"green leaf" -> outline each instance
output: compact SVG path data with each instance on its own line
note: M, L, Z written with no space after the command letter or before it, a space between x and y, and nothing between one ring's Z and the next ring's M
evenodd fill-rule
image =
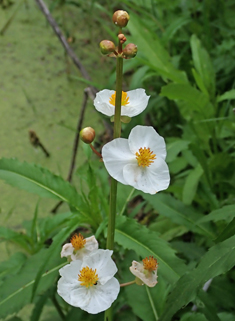
M224 220L229 221L235 217L235 205L227 205L223 207L215 210L210 213L202 218L201 218L199 222L205 222L212 221L216 222L222 220Z
M79 220L76 216L70 220L67 227L63 229L54 237L53 242L49 249L48 249L47 253L44 258L39 265L37 269L37 276L36 276L32 291L32 301L34 297L41 278L45 269L49 262L59 256L61 249L62 242L74 231L75 227L79 225L80 221Z
M11 277L4 281L0 288L0 318L4 318L8 315L19 311L22 307L30 302L32 291L32 287L35 281L35 278L37 274L38 268L47 255L48 249L44 249L36 254L28 258L24 265L21 269L19 273ZM46 266L38 289L38 293L42 292L49 288L54 282L58 275L58 269L65 265L57 262L62 260L59 257L55 260L51 260Z
M41 314L43 310L43 308L47 301L49 297L49 293L50 291L51 290L47 291L43 294L39 296L39 298L35 304L35 305L30 318L30 321L38 321L40 318Z
M209 118L214 115L214 109L212 105L208 100L208 96L188 84L169 84L162 87L160 96L164 96L172 100L180 100L186 103L185 105L178 104L182 115L187 119L193 118L198 120L202 119Z
M229 239L210 248L208 252L203 256L197 268L188 273L181 277L178 281L174 286L171 293L168 298L167 304L164 312L161 317L161 321L168 321L172 320L174 313L178 311L181 307L186 306L190 302L194 300L197 294L198 290L200 290L206 281L230 270L235 264L235 235Z
M153 256L158 259L159 265L159 273L167 280L171 283L175 282L181 275L185 272L186 268L182 260L176 257L175 252L170 246L167 242L158 237L156 233L149 231L146 227L139 224L134 220L121 216L123 217L118 217L117 223L115 231L115 241L126 249L130 249L134 250L137 254L143 258L149 256Z
M218 237L215 241L217 243L221 242L229 238L234 235L235 235L235 218L233 218L233 219L226 227Z
M136 59L139 59L139 56L143 56L142 62L150 67L155 70L163 77L169 79L178 83L188 83L187 77L185 73L176 69L170 61L170 58L168 53L161 44L156 34L151 32L153 31L147 28L144 24L143 20L132 12L130 20L128 24L129 31L130 29L132 42L138 44L138 55Z
M196 313L188 312L189 313L185 313L180 320L181 321L208 321L204 315L200 313Z
M21 233L16 232L11 229L6 227L0 226L0 239L7 241L13 242L13 243L17 244L28 252L30 252L31 247L30 246L31 240L28 236Z
M217 315L219 316L221 321L234 321L235 319L235 314L224 312L222 312Z
M197 37L196 35L192 35L190 41L191 46L194 65L198 74L201 79L211 98L213 98L215 93L215 73L209 56L207 52L202 46L200 41ZM197 85L200 86L200 84Z
M186 16L183 16L173 19L170 25L168 25L163 34L162 40L164 43L164 44L169 42L169 41L180 28L186 24L188 24L191 20L192 19Z
M206 225L202 223L198 223L198 220L202 217L201 213L196 212L194 208L189 206L184 205L181 201L175 199L171 196L166 194L161 193L156 195L152 195L141 193L142 197L151 204L154 209L158 211L158 213L166 217L170 218L173 222L187 227L191 231L195 232L199 234L208 236L213 239L215 236L213 231L210 225Z
M17 159L10 159L2 158L0 161L0 178L7 182L9 184L16 187L20 188L29 192L35 193L42 197L45 197L54 199L61 200L68 203L75 208L79 209L81 202L80 197L74 187L70 183L66 181L62 178L52 173L48 170L39 166L39 165L24 163L19 162Z
M222 102L220 101L235 99L235 89L231 89L233 90L228 91L221 95L217 97L217 102Z
M167 288L164 280L160 280L158 284L155 287L151 288L144 286L133 285L125 288L125 292L127 296L128 303L132 308L134 312L141 320L146 321L155 321L159 320L159 316L163 308L166 299L167 293Z
M192 205L191 204L195 196L200 179L203 173L203 170L200 164L198 164L189 174L186 179L185 182L183 190L183 194L182 199L184 204L188 205Z
M217 310L215 305L210 299L207 293L201 289L198 294L198 297L201 301L203 305L203 308L200 308L200 309L205 315L208 321L221 321L216 312L216 310Z
M167 143L167 154L166 161L167 163L171 162L176 159L177 155L184 150L186 150L187 149L190 142L180 139L176 138L178 139L172 142Z
M26 255L20 252L14 254L6 261L4 261L0 263L0 277L3 277L4 275L4 278L9 277L13 274L17 274L25 262L27 258Z

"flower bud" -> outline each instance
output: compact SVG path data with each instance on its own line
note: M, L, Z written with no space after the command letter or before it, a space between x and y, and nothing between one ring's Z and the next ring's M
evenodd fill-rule
M119 34L118 37L119 39L121 44L122 44L127 40L125 36L123 35L125 34Z
M105 55L115 51L115 45L112 41L106 40L102 40L100 43L100 45L101 53Z
M83 129L80 132L80 137L83 142L87 144L91 144L95 138L95 131L94 129L90 127L87 127Z
M120 10L116 10L118 11L114 12L112 19L113 23L118 26L121 27L121 28L126 26L130 18L128 13L126 11Z
M132 58L136 56L137 52L137 46L135 44L131 43L127 44L125 48L123 50L123 54L128 58Z

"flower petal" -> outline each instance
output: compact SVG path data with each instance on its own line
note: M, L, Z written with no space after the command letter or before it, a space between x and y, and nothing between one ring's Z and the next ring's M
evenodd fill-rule
M89 251L97 250L98 248L98 243L94 235L85 239L86 241L85 248Z
M134 155L130 152L129 145L127 139L121 138L117 138L108 143L103 146L102 151L102 155L105 167L111 176L120 182L126 185L127 184L123 176L123 167L128 164L130 163L134 163L135 161L135 155Z
M170 180L169 171L168 167L164 160L159 157L148 167L139 167L138 164L129 164L124 167L123 171L123 175L127 184L133 186L133 187L146 193L153 194L157 193L159 191L167 189L169 185Z
M141 280L143 283L150 287L154 287L157 283L157 271L149 272L144 270L143 265L143 264L136 261L132 261L132 265L130 268L131 273Z
M78 284L74 283L68 283L66 279L63 276L58 282L57 291L60 296L69 304L73 306L82 308L83 310L90 302L92 293L89 289L83 286L79 286Z
M63 245L61 252L61 257L67 257L72 255L74 250L74 249L71 243L67 243Z
M139 114L147 107L148 101L150 96L147 96L144 89L140 88L141 89L137 89L130 91L128 91L127 94L129 98L129 102L126 106L122 106L121 109L121 115L123 116L127 116L131 117L135 116ZM111 105L109 101L111 97L115 92L116 91L110 90L105 89L103 90L98 92L94 100L94 105L97 110L98 111L110 117L114 115L115 111L115 106Z
M91 314L96 314L101 312L107 310L116 299L120 290L120 286L119 283L116 278L111 278L108 282L103 285L99 285L95 286L94 287L93 291L91 291L91 299L87 306L83 308L86 311Z
M72 261L71 263L66 265L59 270L60 275L65 278L68 283L74 283L74 279L79 285L78 278L78 274L80 270L82 265L82 261L80 260L75 260L77 261Z
M164 138L159 135L152 126L146 126L136 125L131 131L128 140L129 146L131 151L135 154L141 147L144 148L144 147L149 148L158 157L160 157L164 159L166 158L166 147L165 143Z
M109 103L110 97L116 92L112 90L103 89L105 90L100 91L97 93L93 103L94 103L94 105L97 110L98 111L110 117L114 115L115 110L115 106L114 106Z
M150 96L147 96L144 89L140 88L141 89L137 89L130 91L128 91L127 94L129 98L129 104L126 105L121 107L121 114L122 116L126 116L133 117L141 113L147 107Z
M90 268L96 268L99 279L99 283L102 285L104 284L116 274L117 270L117 268L114 262L111 257L113 252L114 251L98 249L100 250L98 250L93 252L90 256L85 259L84 260L83 264L85 267L86 263Z

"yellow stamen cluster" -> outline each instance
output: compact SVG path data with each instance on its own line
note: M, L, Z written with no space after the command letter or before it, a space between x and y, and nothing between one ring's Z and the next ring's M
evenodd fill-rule
M127 106L125 105L129 104L129 98L127 94L127 93L122 91L121 107L122 106ZM115 93L111 95L109 102L111 104L114 106L115 106L116 92L115 90Z
M83 236L79 233L79 235L75 234L72 237L70 241L72 243L73 247L75 250L79 250L83 248L85 246L86 242L86 241Z
M93 270L87 266L88 267L84 267L80 272L80 274L78 274L78 281L82 282L81 283L80 285L87 287L93 287L91 286L96 285L98 280L99 280L98 275L97 273L96 275L96 270L97 269Z
M157 261L153 256L149 256L149 258L146 257L146 258L142 260L143 262L144 269L150 272L155 271L157 269L158 265Z
M138 166L147 167L152 163L153 163L156 158L156 154L153 154L153 151L150 151L150 148L143 147L145 148L140 148L138 152L135 153L137 161L138 161Z

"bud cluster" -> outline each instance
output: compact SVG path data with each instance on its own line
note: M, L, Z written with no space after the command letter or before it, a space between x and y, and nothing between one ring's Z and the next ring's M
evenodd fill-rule
M135 44L131 43L127 44L123 50L122 46L126 41L127 40L125 36L120 29L118 36L118 42L119 42L118 46L115 46L115 45L112 41L108 40L102 40L100 43L100 49L102 54L107 55L110 57L120 57L125 59L129 59L135 57L137 53L137 47ZM128 13L125 11L121 10L117 10L113 15L112 19L113 23L121 29L121 28L126 27L127 24L130 18Z

